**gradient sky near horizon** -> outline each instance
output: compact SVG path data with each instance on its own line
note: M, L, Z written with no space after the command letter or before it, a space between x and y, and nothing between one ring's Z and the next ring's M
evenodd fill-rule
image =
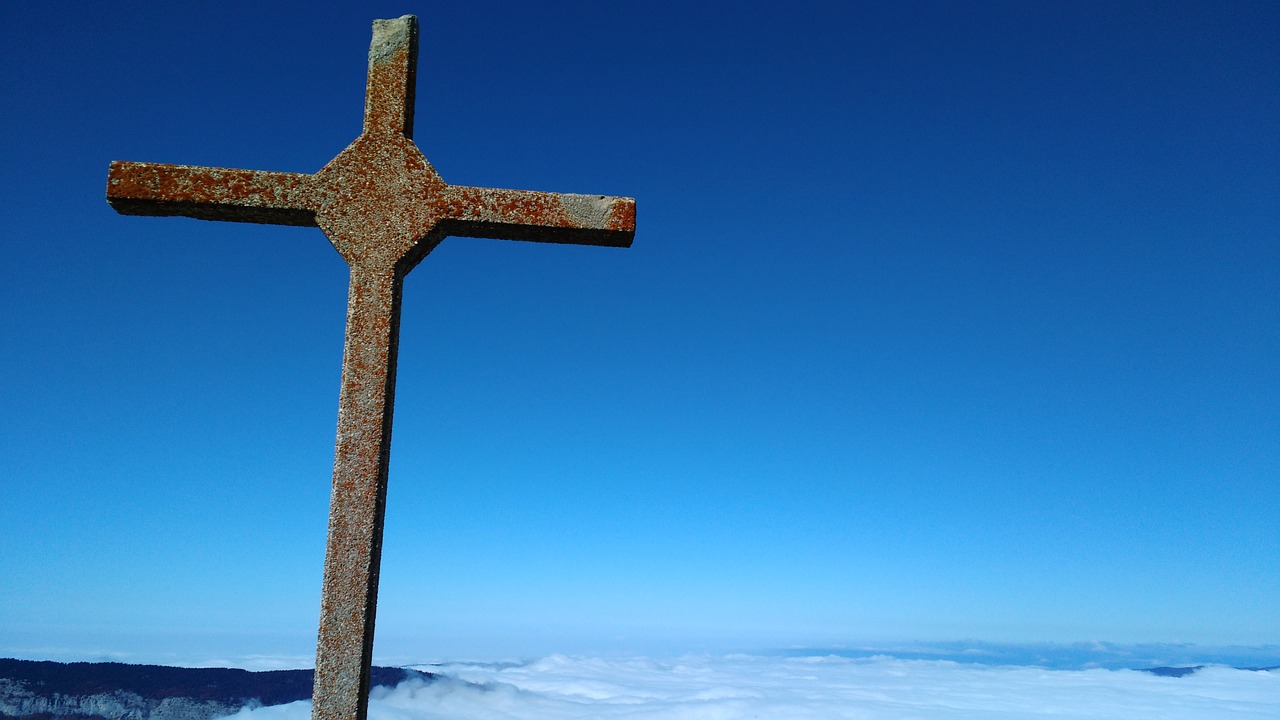
M0 475L0 648L83 653L311 654L318 611L347 286L347 268L318 230L116 215L103 199L111 159L315 172L359 134L371 20L413 12L421 22L415 141L448 183L637 197L638 236L629 250L448 238L406 280L376 656L407 661L527 653L739 649L899 640L1280 643L1280 38L1280 7L1273 3L420 3L220 3L0 4L0 185L6 276L0 287Z

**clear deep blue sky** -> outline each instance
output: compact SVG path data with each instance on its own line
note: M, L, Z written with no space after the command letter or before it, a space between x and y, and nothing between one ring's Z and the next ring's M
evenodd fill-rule
M406 281L376 653L410 659L528 652L780 647L897 639L1234 643L1280 643L1280 9L1275 3L484 3L0 4L0 182L5 280L0 286L0 652L311 654L318 610L346 299L347 267L318 230L116 215L103 200L111 159L315 172L359 134L371 20L414 12L422 21L415 141L449 183L636 196L639 230L630 250L449 238Z

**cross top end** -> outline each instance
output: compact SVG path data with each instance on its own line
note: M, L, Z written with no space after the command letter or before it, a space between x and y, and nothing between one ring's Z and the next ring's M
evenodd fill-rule
M412 138L418 47L418 24L416 16L406 15L393 20L375 20L368 58L369 63L364 124L364 133L378 132L402 134L406 138Z
M635 200L628 198L452 186L443 180L412 141L418 38L418 18L409 14L399 18L374 21L369 53L363 130L360 136L316 174L305 174L124 162L111 163L106 199L121 214L186 216L203 219L319 227L352 267L395 269L402 274L411 269L447 235L628 247L634 238Z
M416 63L418 25L417 16L407 14L398 18L392 19L377 19L373 21L373 34L369 54L369 60L371 65L392 54L399 48L410 47L412 56Z

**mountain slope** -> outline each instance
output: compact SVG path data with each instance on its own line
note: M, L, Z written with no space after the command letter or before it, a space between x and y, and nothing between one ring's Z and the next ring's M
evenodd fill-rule
M251 671L222 668L186 668L116 663L69 663L0 659L0 720L207 720L235 713L243 707L282 704L311 698L313 670ZM371 673L371 685L395 685L409 678L430 679L431 674L397 668L375 667Z

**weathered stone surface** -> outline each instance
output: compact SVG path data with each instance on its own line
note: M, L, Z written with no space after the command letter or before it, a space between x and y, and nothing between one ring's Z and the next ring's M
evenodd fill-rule
M412 141L418 31L414 16L375 21L370 49L363 133L315 175L127 162L111 163L106 199L120 214L179 215L203 219L319 227L352 268L317 662L313 718L317 720L364 720L371 658L391 430L401 290L404 276L447 235L628 247L635 233L635 200L628 198L453 186L443 181Z

